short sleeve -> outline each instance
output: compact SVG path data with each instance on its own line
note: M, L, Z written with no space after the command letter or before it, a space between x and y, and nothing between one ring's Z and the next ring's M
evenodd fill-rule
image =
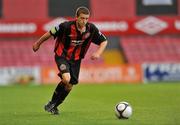
M102 44L100 43L107 40L103 33L100 32L97 27L96 27L93 23L92 28L94 34L93 35L92 42L98 45Z

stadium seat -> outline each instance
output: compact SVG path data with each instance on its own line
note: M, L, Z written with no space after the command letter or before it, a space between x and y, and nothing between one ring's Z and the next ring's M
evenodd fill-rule
M35 40L8 40L4 41L0 41L1 46L0 47L0 64L1 68L3 66L54 66L55 64L54 57L54 53L53 48L54 50L54 45L52 41L51 40L44 43L41 47L37 53L35 53L32 51L32 47L33 43ZM103 57L95 61L92 61L90 58L92 52L95 51L96 48L97 47L92 45L88 51L91 53L88 53L83 61L83 65L87 65L102 64L104 61Z
M50 41L43 44L40 50L36 53L35 53L32 51L32 47L34 40L8 40L6 41L0 41L1 44L0 49L0 66L31 66L40 65L45 66L54 65L53 46L53 45Z
M156 62L165 62L169 63L180 62L180 52L178 47L180 46L179 38L177 37L173 37L163 36L165 37L159 36L152 37L148 36L140 36L136 37L122 37L120 43L123 48L125 55L129 63L140 63L151 62L149 63Z

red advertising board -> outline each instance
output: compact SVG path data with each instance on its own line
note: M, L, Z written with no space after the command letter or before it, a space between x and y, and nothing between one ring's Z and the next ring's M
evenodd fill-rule
M90 20L90 22L93 22L101 31L107 35L150 35L163 34L161 35L168 34L180 34L180 17L161 17L150 16L146 17L139 17L132 19L112 20ZM30 37L39 36L46 32L53 26L65 21L65 20L69 20L69 18L58 18L54 19L36 20L30 21L26 20L22 21L18 20L0 20L0 37Z
M41 72L41 83L44 84L58 84L60 80L60 79L57 74L58 74L58 71L56 67L42 67Z
M140 83L142 80L142 74L140 65L122 65L118 66L103 66L93 67L91 66L87 67L87 66L82 68L80 74L80 81L83 83Z
M143 82L142 81L142 73L141 66L139 65L129 65L111 66L104 66L102 65L97 67L91 66L84 66L82 67L80 72L79 79L80 83L100 83L98 84L105 83L129 83L134 84ZM46 84L53 83L58 83L60 79L58 78L57 74L58 72L56 67L52 68L53 67L45 67L43 68L42 69L41 75L42 77L42 83Z

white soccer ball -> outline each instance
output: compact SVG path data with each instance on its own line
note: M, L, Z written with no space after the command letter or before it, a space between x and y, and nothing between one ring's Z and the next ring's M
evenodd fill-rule
M127 102L119 102L115 107L115 115L120 119L128 119L132 114L132 109L131 105Z

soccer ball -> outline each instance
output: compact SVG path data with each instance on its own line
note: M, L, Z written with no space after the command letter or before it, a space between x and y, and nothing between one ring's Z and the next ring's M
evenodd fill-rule
M120 119L128 119L132 114L132 109L131 105L127 102L119 102L115 107L115 115Z

